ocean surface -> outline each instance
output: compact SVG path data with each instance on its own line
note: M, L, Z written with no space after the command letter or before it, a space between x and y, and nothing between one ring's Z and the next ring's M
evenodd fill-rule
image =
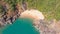
M24 18L18 18L13 24L6 27L2 32L2 34L40 34L38 30L33 26L33 20L32 19Z

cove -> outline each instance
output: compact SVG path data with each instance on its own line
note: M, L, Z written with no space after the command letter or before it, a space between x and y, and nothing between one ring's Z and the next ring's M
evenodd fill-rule
M33 20L28 18L18 18L13 24L9 26L5 29L4 30L2 33L3 34L40 34L38 30L33 26Z

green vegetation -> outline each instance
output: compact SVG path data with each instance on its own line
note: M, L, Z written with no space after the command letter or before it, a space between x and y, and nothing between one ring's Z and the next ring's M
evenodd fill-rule
M59 3L60 0L24 0L27 2L28 6L28 8L35 8L43 12L44 15L46 19L50 19L54 18L58 20L60 19L60 1ZM19 3L21 4L23 0L4 0L7 4L8 2L11 7L12 10L14 8L13 5Z
M41 11L42 13L43 11L43 13L45 17L45 18L49 20L54 18L58 20L60 20L60 0L24 0L26 1L28 5L28 9L31 8L35 8ZM13 5L19 3L21 4L22 2L22 0L4 0L4 2L8 3L10 8L11 9L13 10L14 9ZM0 3L0 14L2 14L2 5ZM0 34L1 34L1 30L3 30L3 28L0 29ZM11 6L12 7L10 7L10 6Z
M59 3L60 0L29 0L27 1L28 3L28 8L33 7L31 8L35 8L43 12L44 15L46 19L49 19L47 20L54 18L52 19L56 19L59 20L60 18L60 1Z

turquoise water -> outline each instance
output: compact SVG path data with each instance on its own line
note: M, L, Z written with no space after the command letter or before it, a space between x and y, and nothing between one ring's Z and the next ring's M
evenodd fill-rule
M34 27L32 23L33 23L33 20L25 18L20 18L18 19L14 22L15 23L9 26L4 30L2 34L39 34L39 33Z

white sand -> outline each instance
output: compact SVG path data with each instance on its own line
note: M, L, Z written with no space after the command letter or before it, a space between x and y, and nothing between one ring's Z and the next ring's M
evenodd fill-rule
M42 19L43 20L44 19L44 15L42 14L43 13L38 10L32 9L31 10L27 10L20 14L22 15L19 17L25 17L32 18L38 20Z

